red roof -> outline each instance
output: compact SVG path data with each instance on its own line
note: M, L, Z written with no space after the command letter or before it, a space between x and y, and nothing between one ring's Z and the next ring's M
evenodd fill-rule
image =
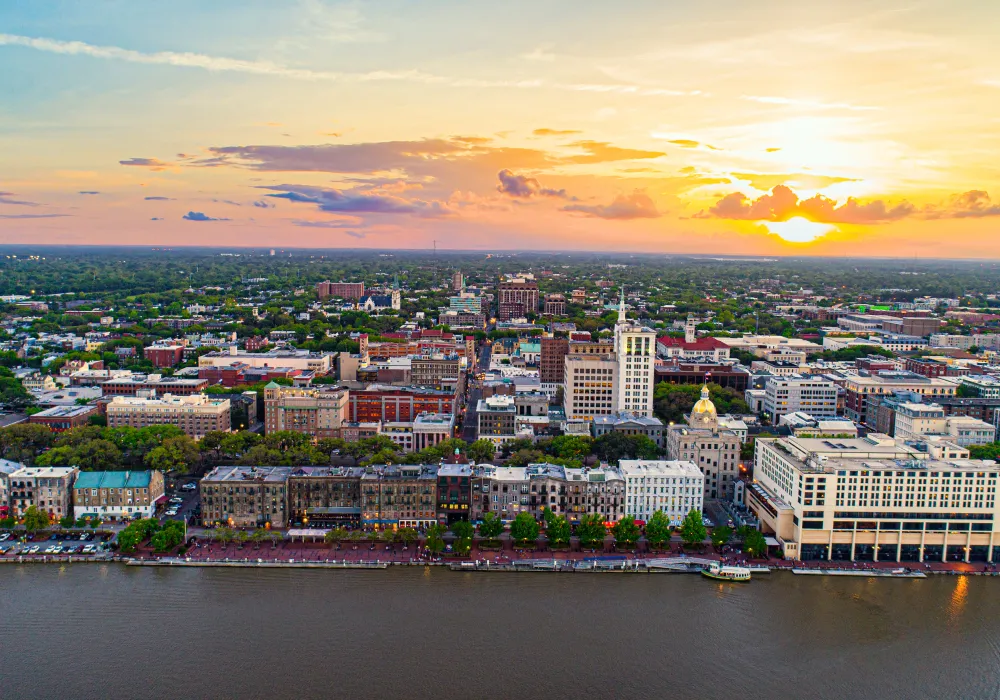
M677 337L665 336L657 339L657 343L661 344L665 347L681 347L686 350L693 350L704 351L727 348L726 344L714 337L705 337L697 339L693 343L686 342L683 337Z

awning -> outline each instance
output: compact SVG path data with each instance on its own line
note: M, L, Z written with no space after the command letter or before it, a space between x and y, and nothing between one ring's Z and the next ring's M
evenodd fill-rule
M298 537L323 537L330 531L325 529L311 528L301 528L297 529L289 529L287 532L288 536L293 538Z
M166 494L163 494L156 499L155 498L154 505L157 505L165 502L169 499L168 498Z
M765 537L765 541L768 546L773 547L777 547L781 546L780 542L776 538L772 537Z

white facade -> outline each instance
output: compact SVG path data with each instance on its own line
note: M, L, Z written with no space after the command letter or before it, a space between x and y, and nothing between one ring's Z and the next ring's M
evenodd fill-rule
M996 437L996 428L991 424L972 417L964 416L946 416L943 408L936 404L903 403L896 408L894 437L901 440L921 440L929 438L941 438L962 447L992 443Z
M620 460L619 468L625 481L625 509L627 514L639 519L648 521L656 511L663 511L673 525L679 525L691 510L703 511L704 476L694 463L687 461L643 460Z
M610 415L616 412L618 403L617 394L619 363L612 355L568 354L564 361L564 406L567 419L583 419L590 420L599 415Z
M765 383L763 409L775 423L783 415L795 412L805 412L816 418L833 417L837 415L837 386L832 382L826 380L804 377L774 377Z
M624 292L619 308L619 316L615 328L615 353L618 365L617 378L617 392L615 409L619 412L627 412L650 418L653 414L654 365L656 352L656 333L650 328L628 323L625 317Z

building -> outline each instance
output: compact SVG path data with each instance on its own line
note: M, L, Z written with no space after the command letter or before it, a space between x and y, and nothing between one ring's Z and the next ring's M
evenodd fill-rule
M261 353L241 352L237 346L231 346L228 352L223 351L207 353L198 357L199 368L208 367L226 367L238 363L253 368L267 368L282 367L296 370L313 372L317 376L327 375L333 367L335 353L325 352L313 352L284 348Z
M184 345L174 344L166 345L152 345L144 348L144 358L152 363L155 367L162 368L174 367L180 363L183 359Z
M74 518L79 519L96 515L101 519L153 518L158 504L166 500L163 472L156 470L140 471L80 472L73 486L73 498Z
M1000 521L997 510L997 484L1000 472L995 462L964 459L941 459L885 435L873 434L861 439L757 438L753 483L746 491L746 503L787 559L808 560L928 562L933 561L993 561L1000 553Z
M48 514L51 521L57 521L65 517L73 515L72 504L72 486L79 472L76 467L23 467L10 473L8 479L11 512L15 515L22 515L29 508L34 506L40 511Z
M464 277L462 271L455 271L452 276L451 287L452 291L461 292L465 287Z
M24 464L4 459L0 459L0 518L4 518L8 516L10 512L10 474L24 468Z
M487 318L483 313L451 310L446 310L439 314L437 321L438 325L443 325L452 328L469 328L479 330L484 329L487 324Z
M607 433L615 432L627 435L642 435L647 437L661 449L665 447L663 423L658 418L650 416L641 416L629 413L618 413L610 415L595 416L591 425L592 436L596 439Z
M463 312L473 314L484 314L487 309L485 311L482 297L472 293L466 292L462 292L458 295L449 297L449 311Z
M421 465L390 465L371 468L362 476L362 520L364 525L378 529L415 528L425 528L437 523L437 491L438 471L436 467Z
M654 383L666 382L672 384L703 384L707 375L711 383L743 393L747 390L750 384L750 373L741 364L726 364L687 362L675 358L664 363L656 365L654 369Z
M287 513L290 524L312 528L359 527L361 523L361 479L366 470L359 467L306 467L293 468L288 477L286 490L287 496Z
M804 412L794 412L781 416L778 426L787 426L797 437L823 437L856 438L858 434L857 426L851 421L844 419L821 419Z
M144 377L115 377L101 383L102 396L136 396L142 393L171 394L177 396L185 396L201 393L209 386L209 380L200 378L176 377L164 377L159 374L151 374Z
M343 424L348 419L348 390L339 388L300 388L281 386L271 381L264 388L264 424L266 434L286 430L310 435L315 438L340 437Z
M350 390L348 400L348 415L351 422L367 423L412 422L420 413L456 414L457 396L453 390L442 390L426 388L371 385L364 389Z
M193 439L201 439L206 433L216 431L229 432L231 428L230 403L229 399L215 399L205 395L197 395L176 397L172 395L166 395L161 398L145 398L116 396L107 404L106 411L108 428L129 427L140 428L155 425L169 424L177 426Z
M739 476L739 463L742 440L740 434L724 427L720 423L716 408L705 385L702 390L701 397L695 404L687 419L687 425L670 425L666 434L667 459L694 463L703 475L704 499L716 499L731 500L734 494L735 483Z
M769 377L764 387L763 412L769 416L774 423L778 422L783 415L796 412L803 412L818 418L836 417L837 413L837 401L838 387L831 381L803 376Z
M452 438L455 434L455 416L451 414L421 413L412 421L412 450L418 451L435 446L440 443Z
M626 513L647 522L655 512L662 511L673 525L680 525L691 510L703 511L704 476L694 463L685 461L645 460L621 460L618 466L624 480L625 506Z
M440 388L446 385L453 386L460 384L464 375L465 360L457 355L434 354L415 357L411 358L411 383L416 386Z
M90 417L98 414L98 408L94 405L84 405L82 406L57 406L29 416L28 423L47 425L53 432L59 432L87 425Z
M513 439L517 436L515 397L504 395L495 395L489 398L479 400L476 407L477 427L477 439L488 439L498 444Z
M610 415L618 411L617 390L618 386L617 375L619 364L613 353L606 355L597 355L573 352L572 344L569 352L564 359L564 409L567 418L591 420L596 416Z
M689 319L685 337L662 336L656 339L656 350L659 357L666 359L674 358L687 359L709 359L716 362L730 358L730 346L716 338L710 337L697 338L691 318Z
M539 378L543 389L564 383L565 364L564 359L569 351L569 340L565 337L544 336L539 339L540 352L539 363Z
M543 314L553 316L566 316L566 297L562 294L547 294L544 299Z
M895 409L894 437L900 440L925 440L929 438L939 438L963 447L993 443L996 436L996 427L988 422L966 416L946 416L944 408L940 405L908 402L899 404Z
M930 378L910 372L882 372L877 376L867 376L847 377L844 383L845 397L845 414L848 419L858 423L863 422L866 418L869 396L879 394L891 394L899 392L910 392L937 402L937 398L955 396L957 389L957 383L943 378Z
M390 309L399 310L401 307L401 294L398 289L394 289L385 294L371 294L360 297L357 304L357 309L369 312Z
M438 521L449 525L459 520L471 520L470 515L472 496L471 488L473 475L472 468L467 464L442 464L437 470L437 501Z
M523 279L517 279L500 282L498 292L498 321L508 321L515 318L522 318L537 311L539 303L539 293L537 281Z
M335 282L325 281L317 284L316 289L317 294L320 299L324 299L330 297L334 297L349 300L357 300L365 295L365 286L363 282Z
M975 397L989 399L1000 399L1000 379L989 375L982 375L970 376L966 375L959 378L960 386L965 387L973 393Z
M269 528L283 528L288 523L286 507L287 485L292 467L261 467L221 466L215 468L200 481L200 489L203 526L208 527L218 524L227 524L231 527Z
M617 321L615 327L615 355L618 366L616 377L617 388L614 398L616 402L615 410L648 417L653 416L654 373L656 336L651 328L630 323L626 320L625 309L624 290L622 290Z

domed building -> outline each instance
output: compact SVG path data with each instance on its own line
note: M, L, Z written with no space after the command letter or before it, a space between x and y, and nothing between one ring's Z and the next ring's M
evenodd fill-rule
M688 417L688 425L693 428L714 429L718 428L718 416L716 407L710 398L710 394L707 384L703 386L700 399L696 402L691 412Z
M694 462L704 475L704 499L731 499L735 491L734 486L739 474L739 462L741 441L739 435L724 425L720 426L719 417L706 383L702 388L700 399L696 402L687 418L687 425L672 425L668 428L666 438L668 459Z

